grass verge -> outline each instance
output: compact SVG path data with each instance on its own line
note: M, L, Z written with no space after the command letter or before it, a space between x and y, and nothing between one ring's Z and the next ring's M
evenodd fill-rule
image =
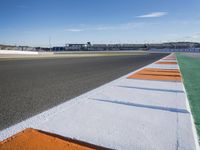
M200 136L200 57L193 57L187 54L181 53L183 54L179 53L178 52L177 57L181 71L181 72L183 76L184 83L189 101L190 105L194 120L195 125L197 130L198 136L199 138Z

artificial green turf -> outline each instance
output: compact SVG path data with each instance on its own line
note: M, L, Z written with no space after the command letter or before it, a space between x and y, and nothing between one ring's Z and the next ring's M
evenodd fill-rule
M177 56L178 61L183 77L184 83L188 97L192 113L194 118L194 122L197 130L198 135L200 138L200 58L196 57L187 56L187 54L182 54L178 53Z

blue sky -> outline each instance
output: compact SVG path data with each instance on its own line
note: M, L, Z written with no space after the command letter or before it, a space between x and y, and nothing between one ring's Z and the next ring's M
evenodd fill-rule
M83 43L90 41L93 43L134 43L155 42L153 43L172 41L193 41L200 42L200 0L139 0L0 0L0 43L7 44L11 44L37 46L49 46L49 38L51 41L52 45L63 45L66 43Z

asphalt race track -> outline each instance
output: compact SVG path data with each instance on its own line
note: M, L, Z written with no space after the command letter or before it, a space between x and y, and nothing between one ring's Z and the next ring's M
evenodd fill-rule
M129 56L118 56L96 57L65 58L41 59L33 60L35 59L23 60L4 60L0 61L0 130L4 129L21 121L55 106L59 104L106 83L122 76L132 71L155 61L167 55L168 54L160 54L156 54Z

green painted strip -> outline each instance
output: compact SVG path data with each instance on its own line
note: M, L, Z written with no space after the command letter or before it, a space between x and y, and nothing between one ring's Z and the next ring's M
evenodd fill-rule
M199 138L200 138L200 57L195 57L190 54L179 53L178 52L177 57L181 71L181 72L183 76L184 83L188 97L192 113L194 118L194 122L196 127Z

